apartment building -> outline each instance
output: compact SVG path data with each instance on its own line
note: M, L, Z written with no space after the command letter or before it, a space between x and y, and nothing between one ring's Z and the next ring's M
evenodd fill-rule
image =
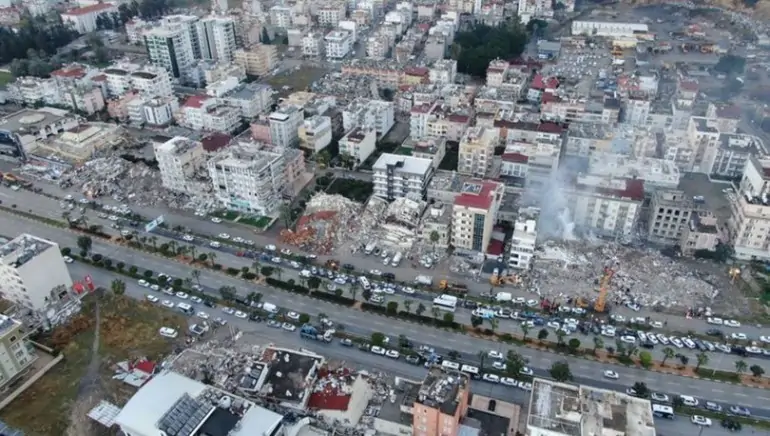
M278 59L276 46L263 44L258 44L247 49L240 49L235 51L234 56L234 60L235 64L243 66L247 74L255 76L263 76L267 75L275 68Z
M51 308L53 304L68 294L72 290L73 282L60 251L60 247L56 243L28 234L22 234L0 247L0 294L4 299L36 313L43 313Z
M99 3L88 6L71 9L61 14L62 21L75 31L81 34L85 34L97 30L97 26L96 22L99 15L104 14L108 15L119 12L117 8L113 3Z
M244 120L251 120L259 115L267 112L271 107L273 103L273 90L269 85L260 83L248 83L238 85L220 97L220 101L229 106L237 109L240 117Z
M214 196L225 209L266 216L274 212L281 204L282 193L286 187L286 180L284 171L286 165L283 154L262 149L256 144L242 143L225 148L210 159L207 166L214 190Z
M649 32L649 28L647 24L635 23L607 22L591 21L572 21L572 35L592 35L606 37L625 37L634 38L637 33L645 33Z
M459 141L473 120L468 109L460 110L454 110L452 106L441 101L431 102L413 106L410 111L410 139L417 140L432 137L444 137L448 140L455 141Z
M154 146L154 151L161 177L162 186L165 188L175 192L186 193L190 193L194 192L190 182L193 177L199 169L203 166L205 159L205 153L201 142L192 140L185 137L177 136L163 143L156 143Z
M422 218L421 224L419 228L420 239L425 243L435 247L444 249L448 248L451 242L451 227L452 213L451 206L447 204L439 202L433 202L428 207ZM431 240L431 235L438 234L438 240L435 241Z
M693 171L707 173L710 169L710 165L714 160L719 145L720 131L717 129L715 120L703 117L691 117L687 132L687 137L689 149L694 153Z
M712 213L704 211L702 212L694 213L683 230L679 245L683 255L689 256L698 251L715 251L720 241L721 234L718 227L718 220Z
M709 169L708 173L712 178L725 179L740 179L747 162L751 156L757 156L759 157L767 155L767 151L761 139L755 136L742 134L730 133L721 133L719 136L719 142L718 147L713 157L713 161L707 165Z
M274 26L278 28L289 29L292 25L292 8L287 6L276 5L271 7L269 11L270 23Z
M270 114L269 119L270 132L272 140L272 144L284 147L294 147L298 145L299 141L298 129L302 125L304 117L302 108L297 106L289 105L279 107L275 112Z
M623 123L638 127L643 127L647 125L650 115L652 106L652 102L646 98L640 97L631 97L624 102L624 116Z
M648 240L658 243L669 244L678 244L693 214L703 213L709 211L703 198L686 195L684 191L673 189L665 190L656 190L652 196L648 221L649 225L648 232Z
M504 184L486 180L471 180L463 184L459 194L454 199L452 214L452 244L455 248L466 252L479 253L485 253L489 245L504 192Z
M540 213L539 209L530 207L531 208L520 208L514 226L514 230L511 241L507 264L510 268L520 270L528 270L533 264L537 238L537 221Z
M342 111L344 132L348 132L356 127L360 127L365 130L374 129L380 137L385 136L391 129L395 123L395 105L391 102L361 98L356 98Z
M736 133L741 119L743 111L739 105L725 104L718 104L710 103L707 108L705 117L714 120L714 127L722 133Z
M325 55L327 59L337 60L345 58L350 52L353 46L354 40L350 31L342 30L337 30L334 30L325 35L324 40L324 45Z
M427 187L434 171L431 160L387 153L383 153L373 165L373 175L374 195L390 200L409 196L424 199L427 193Z
M218 62L227 63L233 62L236 48L236 40L235 23L233 17L221 16L211 16L200 19L196 24L196 35L200 53L200 59L213 60Z
M499 130L495 128L483 127L476 126L468 129L463 136L460 142L458 156L459 154L458 171L461 174L470 175L474 177L484 177L492 164L492 158L494 154L494 148L499 144Z
M693 149L686 130L669 130L662 133L662 141L663 158L668 161L674 163L681 172L689 172L693 171L696 153L698 151Z
M728 230L736 258L742 260L755 260L766 261L770 259L770 161L757 158L752 156L746 164L737 192L727 196L730 203L731 216L728 222Z
M430 83L449 84L454 84L457 76L457 61L450 59L442 59L434 62L430 68L429 77Z
M446 145L447 139L443 137L431 137L418 140L407 138L401 145L402 149L408 149L413 157L431 160L434 170L437 170L441 162L446 155Z
M614 178L636 179L644 181L645 188L649 190L658 189L675 189L680 183L680 172L674 163L663 159L647 158L635 158L624 155L607 153L595 153L590 156L587 173L599 176Z
M315 115L304 120L298 131L300 148L306 149L312 153L318 153L329 145L332 139L332 127L331 118L327 116Z
M178 17L167 17L162 24L147 31L143 34L145 46L151 63L165 69L174 77L184 81L192 81L192 75L194 60L199 56L200 50L194 30L197 17Z
M613 141L616 130L614 126L602 123L571 123L566 133L566 137L564 149L567 156L572 156L587 157L596 152L607 152L618 153L621 151L613 149Z
M377 31L372 36L367 37L366 48L366 54L368 59L379 61L385 60L388 54L395 43L395 34L381 31Z
M568 209L572 211L575 227L601 236L619 238L631 237L636 229L644 197L644 181L635 179L609 178L604 176L588 175L578 175L574 185L567 190Z
M1 388L16 380L18 376L24 373L37 359L37 355L33 352L34 348L26 342L27 333L24 329L22 323L4 315L0 315L0 388Z
M247 75L245 66L237 64L238 63L225 64L218 63L214 61L203 61L198 64L203 73L204 83L209 84L232 77L236 79L240 82L246 79ZM238 51L236 49L236 56Z
M579 122L613 124L618 122L620 116L621 104L620 100L613 98L606 98L602 101L594 100L561 99L553 97L546 101L544 100L541 105L541 115L542 119L551 121L572 123Z
M467 375L458 371L450 371L441 369L437 367L432 367L419 387L411 405L412 425L415 434L422 436L436 436L460 434L461 422L468 412L470 395L470 380Z
M168 71L160 67L148 65L142 66L142 65L126 63L117 63L103 70L102 73L105 77L106 91L110 97L120 97L130 91L135 91L145 98L170 97L174 95L171 76Z
M340 21L345 19L346 9L344 2L327 2L326 4L322 4L316 9L317 21L320 26L334 28L338 27Z
M325 43L324 36L318 33L311 32L302 38L302 55L314 58L319 58L325 56Z
M349 155L354 159L356 167L360 166L376 149L377 132L374 128L355 127L346 134L343 138L339 140L339 151L341 155Z
M181 107L178 116L178 120L179 124L191 129L199 131L208 131L224 133L233 133L241 124L241 116L239 108L230 106L223 104L216 98L197 95L188 98Z

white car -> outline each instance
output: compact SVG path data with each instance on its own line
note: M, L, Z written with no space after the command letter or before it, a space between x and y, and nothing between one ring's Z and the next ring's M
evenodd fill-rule
M670 339L669 337L670 342L678 348L683 348L684 346L684 345L680 339L675 337L671 337Z
M187 234L182 237L182 238L184 241L191 242L195 239L194 238L192 235Z
M528 376L533 376L533 370L527 367L523 367L520 371L520 375L521 374Z
M296 330L296 326L292 324L288 323L283 323L281 327L284 330L292 332Z
M733 333L731 334L731 338L735 340L747 340L747 336L745 333L741 333L737 332L739 333Z
M149 287L149 283L145 280L143 279L139 279L138 282L139 286L144 287Z
M152 284L151 286L150 284L150 289L154 291L160 291L160 286L156 284Z
M159 298L155 297L154 295L148 294L146 296L147 301L151 302L152 303L157 303L159 302Z
M65 262L66 263L70 264L74 262L74 261L71 257L67 256L64 256L63 259Z
M636 343L636 338L632 336L628 336L628 335L626 336L621 336L620 340L625 343L634 344Z
M500 383L500 377L495 374L488 374L488 373L483 375L482 379L485 381L492 383Z
M603 373L604 377L610 379L616 380L619 379L619 375L615 371L609 370L605 370Z
M276 246L272 244L270 244L266 246L265 249L269 251L274 251L276 250Z
M225 313L229 315L233 315L235 312L235 310L231 308L227 307L223 307L222 310Z
M526 391L532 391L532 388L533 386L531 382L520 382L518 385L518 387Z
M194 296L193 296L189 299L194 303L199 304L203 302L203 301L200 297Z
M400 357L400 353L398 351L394 350L387 350L385 354L385 356L393 359L397 359Z
M215 248L220 248L221 246L221 244L217 241L211 241L209 244L210 247Z
M554 329L558 329L562 326L557 322L553 321L551 321L547 323L547 327Z
M386 351L384 348L377 346L372 346L370 350L373 354L381 355L385 355Z
M236 311L234 314L235 317L242 319L245 319L249 316L244 312L240 311Z
M167 295L174 296L175 294L173 287L167 287L162 290L163 293Z
M697 415L693 415L691 418L691 422L696 425L708 427L712 427L712 420L709 418L703 416Z
M735 320L725 320L724 323L724 325L730 327L737 328L741 327L741 323L739 321Z
M488 356L493 359L498 360L503 360L504 358L503 354L501 352L493 350L492 350L488 352Z
M174 308L175 306L175 305L172 301L168 300L163 300L161 303L162 306L168 308Z
M291 311L289 312L288 312L286 316L290 319L295 320L299 320L300 316L300 314L296 312Z
M218 238L228 240L230 239L230 235L226 233L220 233L218 236Z
M187 299L189 298L188 294L185 293L180 291L175 294L177 298L183 299Z
M159 334L164 337L171 338L175 338L178 336L178 332L174 329L169 327L161 327L159 330Z
M670 399L668 395L655 392L654 392L650 394L651 399L654 401L659 402L666 403L670 402Z
M760 341L764 342L765 343L770 343L770 336L760 336Z
M381 270L373 269L369 271L369 274L375 276L381 276L382 274Z
M500 383L507 386L515 387L519 384L518 383L515 379L507 377L503 377L502 379L501 377Z
M708 317L707 319L707 323L715 325L723 325L724 321L720 318L716 317Z
M505 362L499 361L493 361L492 363L492 367L498 370L503 371L507 368L507 366Z
M217 224L222 222L222 219L217 217L212 217L211 220L211 222L216 223L217 223Z
M198 318L206 320L209 319L209 314L205 313L207 312L199 311L196 315Z

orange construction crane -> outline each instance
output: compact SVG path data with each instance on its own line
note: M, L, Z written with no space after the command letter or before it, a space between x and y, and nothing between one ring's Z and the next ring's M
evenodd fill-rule
M599 295L595 303L594 308L595 312L601 313L605 311L606 299L609 288L610 282L614 274L614 270L607 265L604 269L602 277L600 283Z

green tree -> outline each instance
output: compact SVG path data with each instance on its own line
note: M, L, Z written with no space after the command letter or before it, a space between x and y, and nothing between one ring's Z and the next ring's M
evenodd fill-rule
M405 299L407 300L404 300L403 304L407 312L411 313L411 307L413 303L413 301L409 299Z
M275 266L277 267L273 267L273 271L280 281L281 277L282 279L283 270L281 267Z
M431 244L432 242L433 247L433 251L435 252L436 246L440 238L440 235L438 231L434 230L430 233L429 237Z
M416 308L416 313L418 316L422 316L423 314L427 309L426 307L423 303L419 303L417 309Z
M561 361L559 362L555 362L551 367L549 372L552 378L559 382L571 381L573 377L569 365L566 361Z
M520 354L513 350L509 350L506 355L505 365L505 372L511 377L517 379L521 377L523 369L525 368L528 363L527 359Z
M549 334L548 330L544 328L538 332L538 338L541 344L548 338Z
M260 270L260 274L265 277L270 277L273 273L274 270L273 267L267 266L263 266Z
M561 346L562 344L563 346L563 339L566 335L566 333L565 331L561 329L557 329L555 333L557 338L557 345Z
M195 269L193 269L190 274L191 274L192 279L195 280L196 283L199 287L200 285L200 279L201 273L199 270Z
M126 290L126 283L123 281L118 279L114 279L111 283L111 288L112 292L116 295L124 295Z
M321 280L319 277L313 276L307 280L308 287L313 290L318 290L321 284Z
M285 228L289 229L292 227L293 219L291 206L287 203L283 203L279 208L279 214L281 222L283 223Z
M223 286L219 288L219 293L223 300L228 301L232 301L235 299L236 293L236 289L232 286Z
M602 338L598 336L594 336L593 339L594 348L593 349L593 353L596 354L597 350L603 348L604 346L604 342Z
M575 353L579 350L581 343L578 339L574 338L573 338L569 340L567 345L568 345L569 350L571 353Z
M695 371L699 371L697 370L703 365L707 365L709 361L709 357L703 352L702 352L696 355L696 362L697 360Z
M506 24L494 27L479 23L474 25L470 29L457 32L450 53L453 59L457 60L458 72L484 78L489 62L495 59L510 59L518 57L525 50L527 42L527 35L526 30L516 18Z
M490 325L490 329L494 332L495 332L499 325L499 321L497 318L491 317L486 319L488 320L487 321Z
M327 168L331 159L331 155L326 148L318 153L317 154L315 158L317 163L322 167L320 168Z
M77 239L77 246L82 250L86 252L90 252L93 243L92 239L88 236L79 236Z
M752 373L755 378L758 378L762 376L765 372L763 368L758 365L754 364L755 365L751 365L749 369Z
M72 225L71 218L71 212L69 211L63 211L61 217L66 220L68 224Z
M645 368L649 368L652 364L652 354L646 351L644 351L640 353L639 358L640 364Z
M735 362L736 373L740 374L746 371L746 370L748 366L745 361L741 360L739 360Z
M441 310L436 307L432 307L431 309L431 313L432 313L434 319L438 320L440 313L441 315Z
M387 303L386 310L388 314L394 315L398 313L398 303L394 301L392 301Z
M675 355L675 351L670 347L666 347L662 349L663 355L664 356L662 361L661 362L661 366L665 366L666 361L670 358L673 358Z
M646 398L649 396L650 392L648 388L644 382L635 382L632 388L634 392L636 397L641 398Z
M385 335L379 332L375 332L371 334L371 344L374 346L382 346L385 342Z
M443 319L444 323L448 326L451 326L454 322L454 314L448 312L444 314Z
M527 341L527 337L530 331L530 327L526 323L522 323L521 325L522 335L523 336L522 338L525 343Z

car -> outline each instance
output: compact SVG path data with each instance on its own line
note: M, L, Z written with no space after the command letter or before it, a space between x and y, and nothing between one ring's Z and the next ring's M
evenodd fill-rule
M213 217L210 219L212 223L222 223L222 219L217 217Z
M691 418L691 422L696 425L707 427L711 427L712 423L711 419L705 417L700 415L692 415Z
M176 297L182 299L188 299L189 297L189 295L185 293L180 291L181 292L176 292Z
M156 284L153 284L149 286L151 290L156 291L160 291L160 286Z
M722 325L725 323L724 322L721 318L715 317L708 317L707 319L707 323L715 325Z
M717 329L708 329L706 332L707 335L715 337L722 337L725 335L724 334L721 330Z
M273 328L281 328L281 323L275 320L270 320L267 322L267 326Z
M731 338L734 340L747 340L748 338L746 334L744 333L737 332L731 334Z
M194 237L192 235L186 234L187 235L183 235L182 239L185 241L190 242L194 241Z
M387 350L385 354L385 356L393 359L397 359L400 357L400 353L398 351L394 350Z
M226 233L221 233L216 236L220 239L228 240L230 239L230 235Z
M159 330L159 334L164 337L171 338L175 338L178 336L178 332L174 329L169 327L161 327Z
M604 377L610 379L616 380L619 379L619 375L615 371L609 370L605 370L603 373Z
M286 322L281 325L281 328L286 331L293 332L296 330L296 326L290 323L286 323Z
M729 408L729 412L732 414L740 416L751 416L751 412L746 408L741 406L734 405Z
M206 312L200 311L196 313L196 315L197 317L205 320L209 319L209 316Z
M533 386L531 382L519 382L518 387L526 391L532 391L532 386Z
M148 287L150 286L149 282L143 279L139 279L141 280L138 280L138 285L142 287Z
M711 411L717 412L721 412L722 410L722 406L717 403L710 401L706 401L704 404L704 408Z
M70 264L74 262L74 259L68 256L63 256L63 258L64 262Z
M419 365L420 363L420 357L416 355L407 355L405 359L407 363L409 363L415 365Z
M658 333L656 336L660 343L664 345L668 345L670 343L669 338L662 334L663 333Z
M385 349L379 346L372 346L370 350L373 354L381 355L385 355L386 351Z
M234 309L224 306L226 307L222 307L222 311L227 314L230 315L234 315L235 311Z
M683 348L684 346L683 342L678 338L674 337L671 337L670 339L671 343L677 347L678 348Z
M234 316L240 319L247 319L248 315L244 312L240 311L236 311L234 314Z
M203 302L203 300L199 297L195 296L191 296L190 299L193 303L199 304Z
M221 246L221 244L217 241L210 241L209 246L213 248L220 248Z
M292 251L289 249L285 248L280 250L280 253L285 256L290 256L292 255Z
M625 392L626 392L627 395L636 397L637 396L637 392L635 389L631 388L627 388Z
M170 296L174 296L175 294L174 288L172 287L167 287L162 290L162 292L165 294Z
M168 300L163 300L161 303L162 306L168 308L174 308L175 306L175 305L172 301Z
M499 376L495 374L485 373L482 377L483 380L492 383L500 383L500 378Z
M503 354L501 352L494 350L492 350L488 352L488 356L493 359L498 360L503 360L504 358Z
M723 419L721 422L722 427L734 432L740 431L742 428L742 424L736 420L728 417L728 418Z
M636 343L636 339L634 336L626 335L625 336L621 336L620 340L623 342L631 344L635 344Z
M149 294L147 294L146 297L147 301L151 302L152 303L157 303L159 302L159 298L156 297L156 296Z
M340 340L340 344L347 347L352 347L353 345L353 341L350 339L348 338L344 338ZM409 361L408 358L407 361Z
M504 385L514 387L518 386L518 382L514 379L509 377L505 377L501 378L500 383Z
M286 314L287 318L291 319L292 320L299 320L300 316L300 314L296 312L292 311L291 311Z
M725 320L723 325L734 328L738 328L741 327L741 323L739 321L735 320Z
M652 401L667 403L671 401L668 395L660 393L654 392L649 395Z
M226 325L228 321L220 317L216 317L214 320L214 322L222 326Z

